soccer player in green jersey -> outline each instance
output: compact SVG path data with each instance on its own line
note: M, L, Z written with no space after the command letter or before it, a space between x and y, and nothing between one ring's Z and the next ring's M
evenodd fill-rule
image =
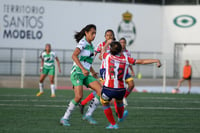
M57 62L58 67L59 71L60 72L61 72L60 65L60 64L59 60L54 51L51 50L51 46L50 44L46 44L45 46L45 50L40 54L41 62L40 73L41 71L39 86L39 90L40 90L36 95L36 96L40 96L44 93L43 88L43 82L47 75L48 75L48 76L50 80L51 86L50 85L51 89L51 97L55 97L56 96L55 93L54 76L55 78L55 69L54 60L58 61Z
M63 117L61 118L60 123L64 126L70 126L69 119L71 115L72 112L81 100L83 96L83 84L87 87L89 87L95 91L97 95L95 96L94 100L90 105L88 109L89 112L88 115L83 117L83 119L88 121L91 124L96 124L96 121L91 117L92 113L100 102L99 100L101 91L101 86L97 79L92 76L92 75L96 75L96 73L92 67L92 63L94 58L94 47L92 43L96 35L96 26L92 24L89 24L80 31L75 34L75 39L78 44L75 49L72 55L72 58L74 62L71 73L71 81L74 87L74 91L75 95L74 99L71 100L67 109ZM91 71L91 76L90 74Z

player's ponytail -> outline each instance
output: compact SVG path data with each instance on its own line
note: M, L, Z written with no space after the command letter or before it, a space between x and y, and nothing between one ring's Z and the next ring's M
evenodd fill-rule
M74 36L75 39L77 43L85 36L85 32L89 32L91 28L94 28L96 31L96 26L94 24L90 24L86 26L79 32L76 32Z

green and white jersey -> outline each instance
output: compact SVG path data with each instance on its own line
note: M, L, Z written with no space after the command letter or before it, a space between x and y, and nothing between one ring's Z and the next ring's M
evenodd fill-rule
M94 57L94 48L93 44L90 44L86 41L85 36L83 39L79 41L78 45L76 47L80 49L81 52L80 53L78 57L81 63L86 70L90 71L90 67L91 68ZM74 62L72 70L72 73L75 69L78 71L80 71L80 69L76 64L75 62ZM76 69L77 67L79 69Z
M47 51L43 51L40 55L41 58L44 59L44 63L43 67L49 69L54 68L55 64L54 66L54 61L57 56L56 56L55 52L51 51L48 55L46 52Z

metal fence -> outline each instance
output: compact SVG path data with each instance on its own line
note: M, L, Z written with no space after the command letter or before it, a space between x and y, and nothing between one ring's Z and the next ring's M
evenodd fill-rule
M30 76L36 76L40 74L39 72L40 66L40 60L39 56L40 52L44 49L35 49L25 48L27 49L19 48L0 48L0 75L7 75L11 76L16 75L21 75L21 69L22 59L24 56L25 62L25 68L24 66L25 75ZM58 76L69 76L73 63L71 56L73 52L73 50L68 50L56 49L53 51L55 51L60 61L61 69L62 73L59 73ZM156 69L156 65L136 65L133 67L136 74L141 73L143 77L157 78L162 76L162 70ZM158 52L131 52L133 57L137 59L150 58L159 58L159 60L162 56L162 54ZM96 57L94 62L93 65L94 69L98 72L100 67L101 61Z

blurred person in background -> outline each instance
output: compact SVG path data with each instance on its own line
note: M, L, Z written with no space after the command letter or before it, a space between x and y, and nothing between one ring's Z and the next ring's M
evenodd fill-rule
M188 81L188 85L189 89L188 88L188 93L189 95L191 90L191 86L192 72L192 68L190 64L189 65L189 60L186 60L185 63L185 65L183 69L183 75L182 79L179 80L177 86L177 88L175 88L178 93L179 91L179 89L183 81L187 80Z
M59 72L61 73L60 63L58 57L57 57L55 52L51 50L51 46L50 44L46 44L45 46L45 50L40 54L41 62L40 73L41 73L40 77L39 86L39 92L35 95L37 96L41 96L44 92L43 83L47 75L48 75L48 76L50 80L51 96L51 97L55 97L56 96L55 93L55 86L54 82L55 72L55 67L54 60L58 61L57 62Z

